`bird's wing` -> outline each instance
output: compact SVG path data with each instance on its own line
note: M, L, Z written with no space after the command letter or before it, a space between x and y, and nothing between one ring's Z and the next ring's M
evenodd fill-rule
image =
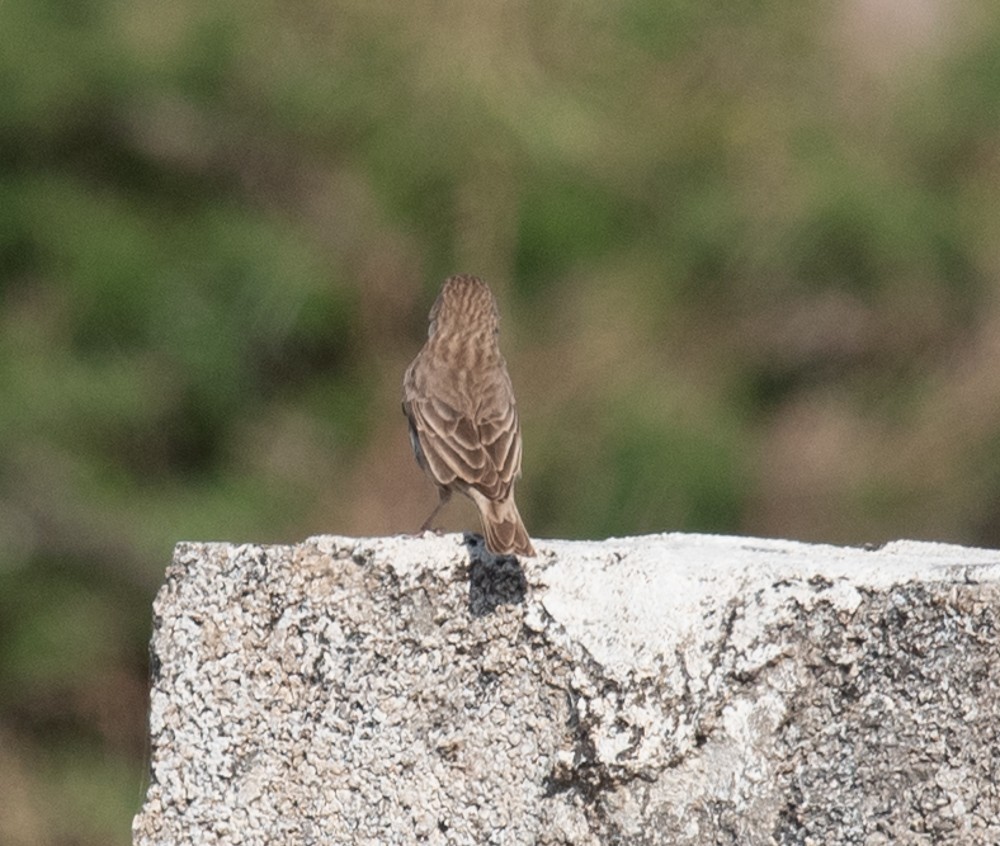
M491 480L492 493L484 487L479 488L492 499L499 499L505 497L521 471L522 443L517 408L510 391L500 401L484 404L477 425L480 441L497 476Z
M425 458L429 472L440 485L448 485L456 480L470 482L479 476L488 461L471 419L449 404L437 398L425 398L411 398L405 405Z
M438 484L445 486L457 482L478 490L489 499L503 499L520 471L521 445L516 407L509 401L506 405L484 404L484 416L475 419L441 398L411 398L404 404L419 441L428 470Z

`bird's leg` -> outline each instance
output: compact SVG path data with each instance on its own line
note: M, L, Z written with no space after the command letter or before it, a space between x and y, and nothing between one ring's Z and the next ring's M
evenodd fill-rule
M424 522L418 531L418 534L427 531L430 527L434 519L443 507L449 501L452 492L449 488L439 487L439 502L430 515Z

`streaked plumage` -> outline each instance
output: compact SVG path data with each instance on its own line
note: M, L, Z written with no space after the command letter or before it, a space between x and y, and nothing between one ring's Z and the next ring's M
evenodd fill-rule
M469 497L479 509L488 548L496 554L535 554L514 501L514 484L521 471L522 443L515 399L508 372L497 342L499 314L496 302L487 284L475 276L457 275L447 279L430 313L429 338L405 373L403 385L403 409L408 419L410 438L418 462L439 488L440 502L421 529L425 530L455 490Z

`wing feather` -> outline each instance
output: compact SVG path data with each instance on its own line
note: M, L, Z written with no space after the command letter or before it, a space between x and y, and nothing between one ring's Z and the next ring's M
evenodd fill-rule
M408 411L429 472L437 483L444 486L457 482L476 489L490 499L501 499L507 495L520 470L521 448L516 411L512 409L501 418L491 418L478 423L440 400L416 400L408 403Z

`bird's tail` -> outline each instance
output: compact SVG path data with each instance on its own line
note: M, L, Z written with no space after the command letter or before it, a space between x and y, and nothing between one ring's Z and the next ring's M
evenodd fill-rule
M536 554L518 511L512 494L505 499L497 501L485 500L480 503L480 513L486 538L486 546L495 554L514 554L532 556Z

